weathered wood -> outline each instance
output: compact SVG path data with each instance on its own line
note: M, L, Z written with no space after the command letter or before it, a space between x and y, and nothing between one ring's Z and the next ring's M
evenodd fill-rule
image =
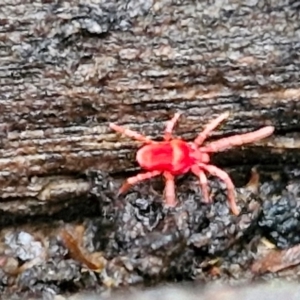
M259 143L269 148L267 155L274 154L277 158L293 149L291 159L299 155L300 103L299 15L297 7L292 5L286 6L279 1L253 1L247 5L237 1L222 2L200 1L126 1L73 2L31 1L14 1L14 6L4 5L0 14L1 23L0 42L1 65L0 70L0 118L1 138L0 161L0 198L5 199L46 201L83 195L89 191L89 183L79 176L91 168L114 172L123 172L134 168L134 150L137 146L136 142L121 138L108 128L108 122L116 122L155 138L161 135L165 121L177 111L184 112L175 133L191 140L211 118L226 110L232 111L231 118L215 133L214 137L254 130L268 124L273 124L277 130L273 138ZM222 162L238 159L237 151ZM252 155L250 161L255 164L257 158Z

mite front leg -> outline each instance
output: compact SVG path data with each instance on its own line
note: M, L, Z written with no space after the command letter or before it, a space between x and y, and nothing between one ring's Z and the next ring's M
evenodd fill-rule
M205 146L200 148L199 150L206 153L213 152L220 152L231 148L235 146L241 146L241 145L250 143L258 141L271 135L274 131L274 127L272 126L266 126L256 131L244 134L236 135L218 140L214 142L212 142Z
M172 132L176 123L178 120L181 114L179 113L175 113L174 117L171 120L167 121L164 135L164 139L165 141L169 141L172 137Z
M122 127L113 123L110 123L109 125L111 129L115 131L125 135L129 137L148 144L154 143L151 139L135 131L133 131L129 129Z
M201 187L204 203L211 203L212 201L209 196L208 187L207 177L206 176L204 172L196 165L192 167L191 170L195 176L196 175L198 177L200 186Z
M239 211L240 212L236 204L235 199L235 188L233 183L228 174L222 170L212 165L210 165L200 164L202 163L198 164L200 168L204 169L212 175L218 177L223 181L224 181L227 187L228 195L228 199L229 205L234 215L239 215Z
M176 203L175 188L174 177L172 174L168 172L164 172L164 176L166 181L165 184L165 188L164 193L166 200L166 202L167 206L172 207L176 206L177 201Z
M229 116L229 112L225 112L213 120L209 123L208 123L204 129L198 136L194 141L195 144L199 146L203 144L203 143L214 129L223 121Z
M119 191L118 195L119 195L127 191L131 186L147 179L149 179L156 176L160 175L162 173L159 171L151 171L153 172L141 173L133 177L128 178L122 186Z

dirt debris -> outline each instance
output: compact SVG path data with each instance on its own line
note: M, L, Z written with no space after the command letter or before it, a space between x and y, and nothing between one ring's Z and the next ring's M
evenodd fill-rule
M27 231L16 228L5 230L2 246L3 250L0 286L4 293L22 291L33 295L51 299L57 295L65 295L84 290L94 290L101 296L105 291L141 285L148 286L168 282L193 280L199 283L219 282L239 286L244 283L269 279L282 276L273 264L274 260L269 260L270 264L260 278L252 265L270 257L270 251L279 251L272 249L259 250L262 238L270 236L264 225L265 216L272 216L271 212L275 209L291 219L294 225L298 218L297 214L292 214L289 206L283 206L281 202L273 200L284 196L297 203L297 194L293 188L294 181L287 179L286 184L278 185L278 181L270 180L270 173L259 170L255 174L255 180L251 177L248 185L237 189L237 203L242 212L238 217L231 214L227 201L226 187L221 181L210 177L209 186L214 200L212 204L201 203L201 191L196 177L188 175L178 179L176 192L180 204L174 208L165 208L161 192L164 183L158 178L133 186L123 197L117 197L117 190L121 183L104 172L90 170L87 174L92 185L91 196L98 202L100 215L94 218L88 218L81 224L58 222L52 231L36 226L28 227ZM272 227L272 232L280 227ZM265 180L261 185L259 179ZM293 261L290 266L298 264Z

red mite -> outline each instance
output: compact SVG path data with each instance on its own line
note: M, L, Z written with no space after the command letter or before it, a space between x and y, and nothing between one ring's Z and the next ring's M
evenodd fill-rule
M172 132L174 127L180 116L180 113L176 113L172 119L167 122L164 135L164 141L154 141L149 138L129 129L124 128L110 122L110 128L120 133L144 143L144 145L137 152L136 159L140 166L148 172L141 173L133 177L128 178L121 188L119 194L125 192L130 186L142 181L162 174L166 180L164 193L166 200L166 204L172 207L176 205L174 176L186 173L190 171L198 177L205 203L211 203L212 201L209 196L208 190L206 172L219 178L226 183L228 194L229 205L234 215L239 215L239 210L235 201L235 186L227 173L213 165L209 164L211 153L223 151L232 147L254 142L270 136L274 130L274 126L267 126L253 132L220 139L203 146L202 144L216 127L230 115L227 111L206 125L206 126L193 142L187 142L179 138L172 138Z

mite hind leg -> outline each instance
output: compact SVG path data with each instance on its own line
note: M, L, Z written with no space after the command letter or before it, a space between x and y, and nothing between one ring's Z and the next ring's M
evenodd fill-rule
M140 182L151 178L157 176L161 174L161 172L159 171L151 171L153 172L141 173L136 175L136 176L128 178L127 179L120 189L118 195L119 195L127 191L131 186Z
M129 137L144 143L150 144L154 142L149 138L135 131L125 128L113 123L110 123L109 125L111 129L112 129L115 131L125 135Z

